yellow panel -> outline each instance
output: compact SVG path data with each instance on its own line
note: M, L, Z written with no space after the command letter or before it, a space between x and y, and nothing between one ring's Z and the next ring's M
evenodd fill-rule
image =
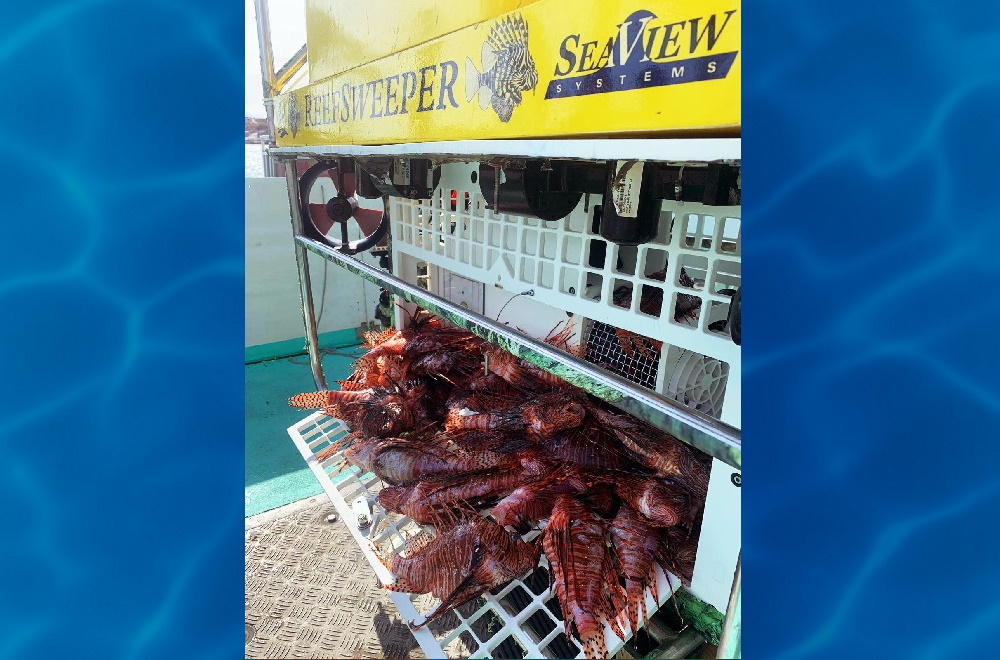
M514 9L528 5L537 0L306 0L306 22L310 80L317 81L431 40L484 20L492 19Z
M584 5L575 0L541 0L514 12L463 29L278 97L274 102L278 145L372 144L447 140L616 135L736 135L740 125L740 16L738 0L612 0Z

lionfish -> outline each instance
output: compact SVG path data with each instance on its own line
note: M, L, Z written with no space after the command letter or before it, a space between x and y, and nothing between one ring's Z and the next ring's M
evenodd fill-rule
M570 495L562 494L556 498L548 524L542 536L542 546L551 568L551 580L565 620L567 636L572 636L580 642L587 658L606 658L608 654L605 632L605 623L609 623L619 638L625 639L618 613L622 611L627 601L627 593L619 582L612 556L606 542L607 523Z
M538 74L533 60L528 50L528 27L523 18L518 15L499 20L493 27L482 48L481 61L482 70L481 74L471 58L467 58L466 69L466 96L470 103L478 93L480 107L484 110L491 105L502 122L509 122L514 108L522 102L522 91L534 90L538 82Z
M458 506L438 513L430 522L435 528L435 536L430 536L426 531L408 539L401 554L390 554L375 544L371 549L395 577L395 582L385 586L389 590L410 593L429 593L442 602L419 624L410 623L419 628L485 592L526 574L538 565L541 548L537 544L527 543L515 532L508 531L493 521L479 515L473 510Z

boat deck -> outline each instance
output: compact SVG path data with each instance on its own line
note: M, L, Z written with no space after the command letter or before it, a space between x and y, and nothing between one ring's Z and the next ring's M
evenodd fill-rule
M246 364L245 531L246 658L421 658L425 657L385 591L376 585L375 576L342 521L326 522L334 509L285 431L309 413L287 406L288 395L315 389L306 355ZM347 377L357 349L350 347L325 351L323 361L329 383Z
M421 658L425 657L385 591L377 586L374 574L342 521L326 522L335 509L323 494L247 519L246 525L246 658Z

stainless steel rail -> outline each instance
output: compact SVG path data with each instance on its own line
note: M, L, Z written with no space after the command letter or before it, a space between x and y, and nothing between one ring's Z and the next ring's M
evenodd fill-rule
M733 585L720 639L717 658L741 658L742 627L741 614L741 557L737 564Z
M640 418L737 469L741 468L741 435L738 429L685 407L676 402L656 396L615 375L602 371L577 357L559 350L543 342L518 332L491 319L473 312L340 252L322 243L303 236L297 230L295 239L297 248L305 248L415 304L444 317L469 331L578 386L624 411ZM297 215L298 205L293 204L293 216ZM310 345L316 340L310 337Z
M386 145L318 145L298 147L272 147L269 153L278 158L313 157L321 159L335 156L376 157L395 156L400 157L429 156L449 159L482 161L491 158L547 158L565 160L639 159L653 161L702 163L716 161L741 161L741 138L646 139L553 139L472 140L405 143Z
M314 381L318 389L323 390L328 389L321 361L321 355L318 342L318 331L312 293L311 280L308 264L308 252L303 244L296 242L294 248L300 286L300 301L303 314L305 335L307 342L307 349ZM303 220L301 216L301 209L297 171L294 160L286 163L286 178L293 235L299 237L303 232Z

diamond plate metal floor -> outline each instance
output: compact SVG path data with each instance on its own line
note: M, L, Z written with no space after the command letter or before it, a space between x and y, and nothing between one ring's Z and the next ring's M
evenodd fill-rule
M384 590L376 586L375 577L349 532L340 521L329 523L326 516L336 511L325 497L319 496L247 519L245 543L246 658L425 658Z

